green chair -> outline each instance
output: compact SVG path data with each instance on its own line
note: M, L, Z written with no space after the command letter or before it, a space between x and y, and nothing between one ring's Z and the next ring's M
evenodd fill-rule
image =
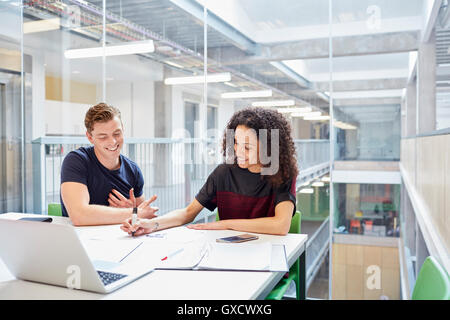
M300 258L298 258L289 270L289 274L287 278L282 278L275 287L268 295L265 299L268 300L281 300L289 286L292 280L294 281L296 288L296 297L298 301L300 298ZM292 218L289 233L297 234L301 233L301 212L297 210Z
M450 300L450 279L445 269L440 265L436 259L429 255L425 260L417 277L412 296L412 300Z
M62 212L61 205L60 203L49 203L48 206L48 215L51 216L62 216Z
M292 280L294 281L296 288L296 297L299 301L300 297L300 258L298 258L289 270L289 276L286 278L282 278L275 287L268 295L265 299L268 300L281 300L289 286ZM301 212L297 210L292 218L289 233L297 234L301 234ZM216 214L216 221L220 220L218 212Z

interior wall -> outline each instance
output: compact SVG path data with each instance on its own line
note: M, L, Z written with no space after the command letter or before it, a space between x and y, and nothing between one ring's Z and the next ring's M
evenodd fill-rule
M400 273L398 247L391 247L373 246L337 243L333 243L332 274L332 299L343 300L378 300L382 299L397 300L401 299L400 290ZM378 287L375 277L378 273L380 277ZM376 274L377 270L381 271Z

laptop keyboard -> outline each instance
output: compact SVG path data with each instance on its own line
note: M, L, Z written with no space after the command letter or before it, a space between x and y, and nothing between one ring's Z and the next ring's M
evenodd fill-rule
M104 285L106 286L110 284L127 276L122 274L106 272L102 271L97 271Z

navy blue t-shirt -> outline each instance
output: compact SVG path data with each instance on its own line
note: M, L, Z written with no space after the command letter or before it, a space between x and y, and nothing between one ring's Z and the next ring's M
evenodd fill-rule
M103 166L97 158L94 151L94 147L82 147L67 154L62 164L61 171L61 184L65 182L76 182L81 183L87 186L90 198L89 204L93 204L109 206L108 198L113 188L129 199L129 189L134 188L134 194L136 198L142 196L144 181L142 173L136 163L124 156L120 154L120 168L116 170L110 170ZM61 197L62 211L62 215L67 217L68 214Z

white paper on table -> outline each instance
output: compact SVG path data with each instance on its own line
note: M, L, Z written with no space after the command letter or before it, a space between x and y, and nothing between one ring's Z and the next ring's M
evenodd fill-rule
M119 228L121 226L103 226L101 227L81 227L76 229L78 236L85 241L86 239L93 240L131 240L138 239L142 241L162 242L171 243L186 243L199 240L205 238L205 230L198 230L190 229L184 226L159 231L137 237L133 237Z
M120 229L120 226L102 226L100 227L80 227L76 229L76 231L80 239L85 240L89 239L90 240L119 240L134 239L130 235Z
M253 244L247 243L215 243L211 242L208 247L208 251L206 255L202 260L198 266L198 269L236 270L260 271L269 270L271 265L272 247L271 242L266 242Z
M134 255L138 248L138 246L142 246L142 240L134 239L134 241L120 240L104 240L86 239L82 239L81 241L88 255L91 260L99 260L112 262L116 262L116 263L124 261Z
M147 261L145 262L155 266L156 269L193 269L200 261L205 252L206 241L199 240L184 244L178 243L173 243L161 242L157 243L148 241L143 243L143 245L138 248L138 255L137 259ZM161 260L166 257L168 259Z
M197 241L201 241L206 238L206 234L204 230L198 230L190 229L184 226L178 227L159 231L145 235L145 242L153 242L158 243L162 242L169 243L180 243L184 244Z

